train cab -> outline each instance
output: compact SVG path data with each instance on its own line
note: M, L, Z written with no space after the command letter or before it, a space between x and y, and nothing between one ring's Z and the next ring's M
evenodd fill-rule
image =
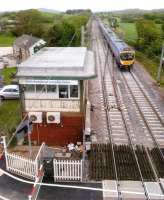
M32 141L39 145L43 142L49 145L66 145L71 142L75 143L83 140L83 133L85 126L85 114L87 94L87 83L89 79L96 77L95 69L94 56L92 51L88 51L86 47L45 47L24 62L19 65L18 64L17 77L19 81L22 110L22 116L27 115L30 120L32 121L33 125L31 137Z

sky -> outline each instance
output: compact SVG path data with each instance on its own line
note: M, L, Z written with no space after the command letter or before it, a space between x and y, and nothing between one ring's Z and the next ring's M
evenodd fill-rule
M164 0L0 0L0 11L4 11L19 10L34 8L45 8L57 10L62 11L64 11L68 9L90 9L93 11L104 11L119 10L133 8L147 9L145 10L164 8Z

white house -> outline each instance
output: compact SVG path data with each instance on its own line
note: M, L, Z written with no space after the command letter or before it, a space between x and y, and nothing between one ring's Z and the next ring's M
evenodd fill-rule
M16 59L18 64L26 60L29 56L33 55L42 48L46 45L46 42L42 39L28 35L25 35L25 34L17 38L13 44L13 54Z

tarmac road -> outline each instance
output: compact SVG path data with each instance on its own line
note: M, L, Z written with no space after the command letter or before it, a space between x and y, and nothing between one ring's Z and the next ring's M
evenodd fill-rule
M103 200L102 193L103 192L95 191L84 190L76 189L61 188L53 187L46 187L42 186L37 200ZM101 188L102 186L102 184L75 184L74 182L74 185L90 187L94 187ZM73 185L72 183L71 185Z
M102 192L85 190L73 189L69 189L53 187L48 187L42 186L39 193L37 200L101 200L103 199L102 194ZM27 200L32 188L32 185L26 184L15 180L3 174L0 174L0 200ZM103 184L91 184L93 183L87 184L68 183L66 184L90 187L94 187L101 188ZM4 160L0 160L0 168L6 169L5 168L5 162Z

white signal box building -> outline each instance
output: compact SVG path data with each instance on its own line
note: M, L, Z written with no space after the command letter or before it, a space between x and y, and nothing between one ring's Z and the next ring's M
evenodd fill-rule
M87 86L87 80L94 78L96 76L95 69L95 65L93 52L89 51L84 47L45 47L22 63L18 67L17 76L19 81L21 94L22 110L23 115L27 113L36 125L33 130L32 137L35 140L40 144L43 140L48 142L46 143L65 144L69 141L75 142L82 139L83 124L85 112L85 105ZM71 124L74 128L72 130Z

